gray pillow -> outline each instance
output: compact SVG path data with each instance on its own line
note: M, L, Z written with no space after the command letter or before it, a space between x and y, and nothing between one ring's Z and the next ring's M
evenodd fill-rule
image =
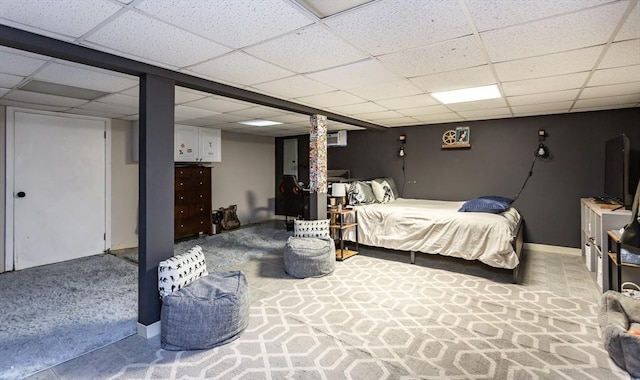
M376 203L376 199L374 195L373 191L370 185L364 182L360 181L356 181L351 183L348 193L348 200L349 204L354 205L364 205L369 204Z

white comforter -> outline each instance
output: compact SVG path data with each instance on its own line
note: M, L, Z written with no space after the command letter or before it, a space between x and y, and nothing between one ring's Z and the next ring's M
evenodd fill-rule
M513 269L520 263L512 245L521 217L515 209L511 208L500 214L459 212L457 211L464 202L399 198L393 203L356 206L358 217L358 241L363 244L391 249L439 254L458 257L470 260L478 260L493 267ZM351 229L344 235L347 240L355 241L355 230Z

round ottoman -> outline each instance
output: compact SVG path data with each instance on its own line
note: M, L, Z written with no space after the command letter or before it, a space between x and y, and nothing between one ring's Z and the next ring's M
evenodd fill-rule
M324 276L333 272L335 268L335 246L332 238L294 237L289 237L285 246L284 255L284 266L285 272L292 276L297 278L318 277Z
M195 281L179 290L167 295L162 298L161 318L161 347L166 350L182 350L207 349L228 343L238 338L247 326L249 317L249 298L248 285L245 275L240 271L210 274Z

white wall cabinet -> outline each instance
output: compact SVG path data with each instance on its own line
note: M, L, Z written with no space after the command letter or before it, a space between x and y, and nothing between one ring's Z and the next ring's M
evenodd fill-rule
M616 210L614 211L596 203L590 198L583 198L581 201L581 232L582 254L583 258L588 269L593 272L594 276L599 288L603 291L608 289L609 280L608 269L609 264L608 253L611 249L608 245L607 234L609 230L618 230L629 222L631 217L631 212L628 210Z
M175 125L174 150L174 162L221 162L221 131L218 129L205 128L181 125Z

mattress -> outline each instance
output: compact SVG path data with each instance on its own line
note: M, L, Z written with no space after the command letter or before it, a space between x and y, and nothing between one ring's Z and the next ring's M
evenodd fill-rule
M358 242L362 244L396 250L412 251L458 257L470 260L478 260L488 265L499 268L514 269L519 263L519 259L514 249L514 243L522 217L514 207L500 214L465 212L457 212L464 202L398 198L394 203L353 206L357 209L358 227ZM355 241L355 228L345 233L345 240Z

